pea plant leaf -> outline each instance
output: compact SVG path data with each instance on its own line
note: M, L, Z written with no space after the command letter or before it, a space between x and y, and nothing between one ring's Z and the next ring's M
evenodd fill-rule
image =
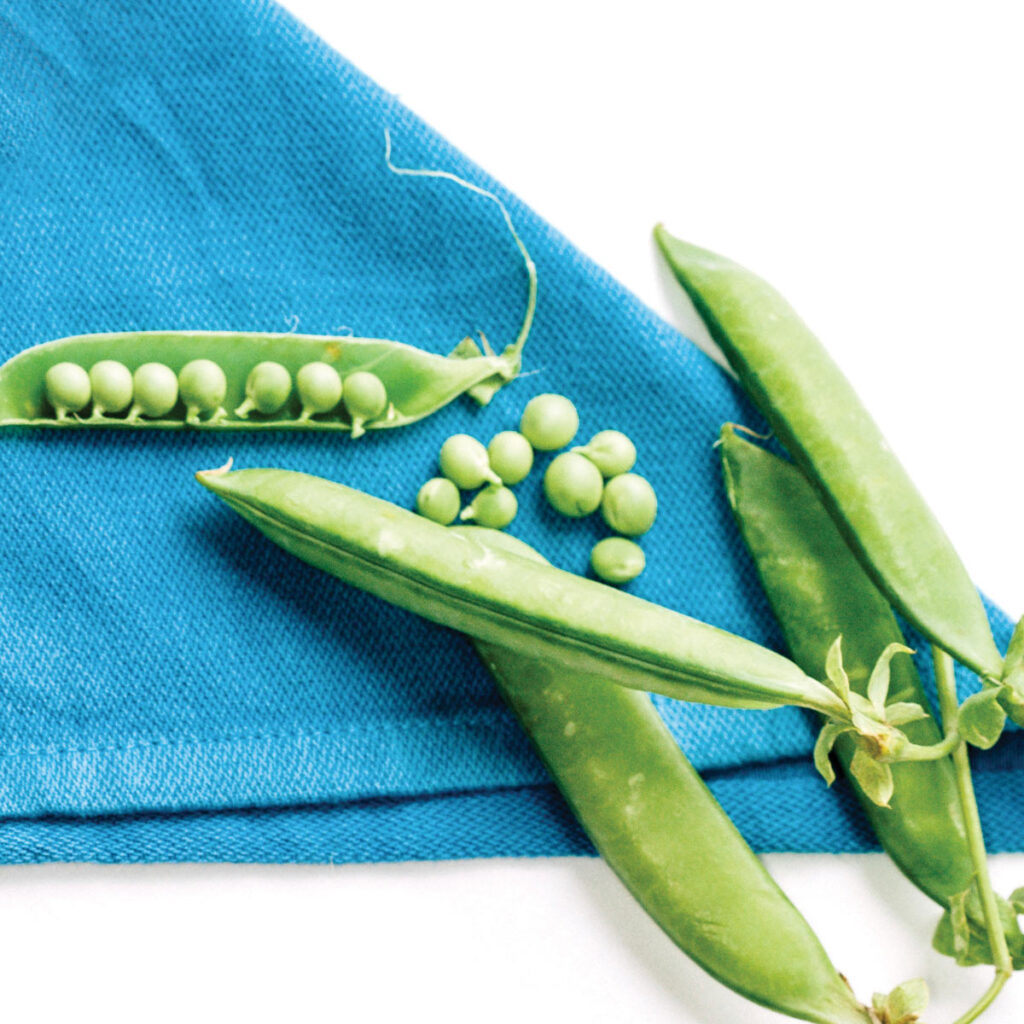
M841 635L836 637L827 654L825 667L827 678L833 689L845 703L849 704L851 691L849 678L843 665L841 646L842 639Z
M877 660L872 670L867 689L867 696L877 714L881 717L885 718L885 704L888 697L890 682L890 664L893 657L898 653L912 654L914 650L900 643L889 643Z
M989 687L967 698L961 706L959 712L959 730L962 737L966 742L981 749L990 749L998 740L1005 726L1007 715L999 700L1002 688L996 687Z
M849 770L851 775L869 799L879 806L888 807L894 790L893 774L890 765L877 761L863 749L858 749L851 760Z
M1024 886L1013 891L1009 897L1009 901L1016 915L1024 914Z
M887 994L875 994L872 999L872 1010L880 1024L915 1024L927 1007L929 999L928 987L924 979L918 978L905 982Z

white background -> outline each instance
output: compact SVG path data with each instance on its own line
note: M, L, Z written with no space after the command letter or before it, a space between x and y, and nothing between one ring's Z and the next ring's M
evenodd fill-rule
M667 318L692 329L660 277L648 236L655 221L755 268L780 288L834 351L952 536L976 581L1014 616L1024 613L1024 540L1021 535L1021 404L1024 397L1022 67L1015 3L635 2L622 4L289 1L288 6L352 61L392 91ZM13 1021L319 1021L574 1022L707 1024L781 1021L722 989L676 952L597 861L575 859L333 867L158 866L142 868L60 865L0 870L0 950L6 1018ZM770 856L767 861L863 997L914 975L925 975L934 990L930 1024L952 1021L988 983L985 970L958 971L926 948L936 911L880 857ZM1017 979L985 1020L1007 1024L1024 1019L1024 981ZM1024 854L994 858L998 888L1024 886Z

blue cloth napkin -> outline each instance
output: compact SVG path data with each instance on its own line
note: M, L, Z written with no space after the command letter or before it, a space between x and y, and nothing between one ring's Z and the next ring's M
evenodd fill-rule
M660 519L643 542L650 565L633 592L778 648L781 640L722 498L713 441L723 420L760 424L733 384L700 352L392 98L272 3L231 0L42 3L1 0L0 28L0 361L35 343L78 333L157 329L235 329L388 336L441 354L480 330L499 346L515 337L527 294L524 267L494 204L446 181L395 176L384 165L384 130L392 131L396 163L451 171L501 194L539 269L540 296L522 378L482 409L465 399L416 426L360 439L320 434L6 431L0 442L0 861L103 860L347 861L587 852L591 850L466 641L319 574L269 544L193 482L193 472L234 459L239 467L278 466L330 477L410 507L446 436L462 430L483 439L515 425L528 398L545 390L567 393L580 409L583 437L612 426L629 432L640 450L638 468L660 493ZM827 791L809 765L815 723L800 711L738 712L658 702L681 743L751 842L761 850L864 850L872 841L848 790ZM565 569L582 572L602 524L563 520L544 505L538 470L518 488L521 510L513 531ZM993 847L1024 846L1024 813L1014 795L1024 764L1016 737L981 762L978 784ZM992 611L1001 643L1010 624Z

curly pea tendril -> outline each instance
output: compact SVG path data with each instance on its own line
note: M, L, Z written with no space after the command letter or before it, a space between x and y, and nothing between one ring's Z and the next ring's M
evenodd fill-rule
M526 306L517 338L497 355L485 337L463 339L447 357L388 339L223 331L142 331L81 335L52 341L26 349L0 366L0 427L192 428L226 430L290 429L347 431L354 439L367 431L401 427L424 418L464 394L483 406L520 372L523 349L532 327L537 295L537 269L497 195L447 172L396 167L391 161L391 141L387 135L385 160L392 173L445 179L496 204L523 259L528 281Z

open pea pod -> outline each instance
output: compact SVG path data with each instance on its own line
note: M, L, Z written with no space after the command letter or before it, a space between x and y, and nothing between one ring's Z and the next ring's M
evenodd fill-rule
M397 506L336 483L300 473L271 469L253 469L233 472L213 471L197 474L197 479L278 545L303 560L385 600L475 638L625 686L690 701L735 707L764 709L784 705L806 706L827 715L845 716L847 708L831 690L805 674L785 657L737 636L594 581L485 546L471 536L448 529Z
M852 689L866 697L873 667L887 646L904 640L889 605L861 567L799 468L742 439L730 425L722 430L720 451L728 499L795 662L810 675L824 673L828 653L837 635L842 637L843 662ZM878 806L851 780L879 841L903 873L919 888L946 909L971 890L975 871L969 850L953 766L948 759L893 764L894 790L888 807ZM890 700L929 706L919 677L909 657L891 661ZM971 961L993 963L980 903L968 917ZM940 730L931 715L902 727L911 741L928 746L940 740ZM1016 968L1024 967L1024 937L1011 914L1006 923L1006 938ZM857 749L849 734L838 739L834 750L847 772Z
M686 758L647 695L581 675L561 665L477 640L473 642L503 697L519 719L569 805L605 861L672 941L720 982L753 1001L795 1018L827 1024L868 1024L872 1019L828 958L812 929L775 883ZM456 529L495 551L543 561L528 545L495 531L461 527Z
M514 379L520 370L521 351L530 324L525 322L523 335L500 355L482 351L472 339L464 339L447 358L387 339L215 331L156 331L91 334L60 339L28 348L0 366L0 426L136 428L242 430L318 430L353 431L353 417L340 390L331 408L304 417L297 379L302 368L319 362L335 370L341 385L355 373L372 374L383 386L384 398L380 410L356 430L398 428L422 419L465 393L484 405L501 386ZM224 373L215 407L190 416L187 401L172 382L171 408L154 416L138 410L138 378L127 387L124 407L113 413L100 407L84 375L99 363L113 362L133 373L146 364L162 364L178 379L186 365L196 360L209 360ZM272 412L261 412L247 400L246 384L256 365L269 362L282 367L289 377ZM62 363L85 372L70 415L47 390L47 372Z
M760 278L730 260L672 237L659 225L654 235L677 280L684 288L744 386L817 491L854 552L891 604L930 640L981 675L998 678L1003 668L980 597L947 537L844 376L815 337L781 295Z

